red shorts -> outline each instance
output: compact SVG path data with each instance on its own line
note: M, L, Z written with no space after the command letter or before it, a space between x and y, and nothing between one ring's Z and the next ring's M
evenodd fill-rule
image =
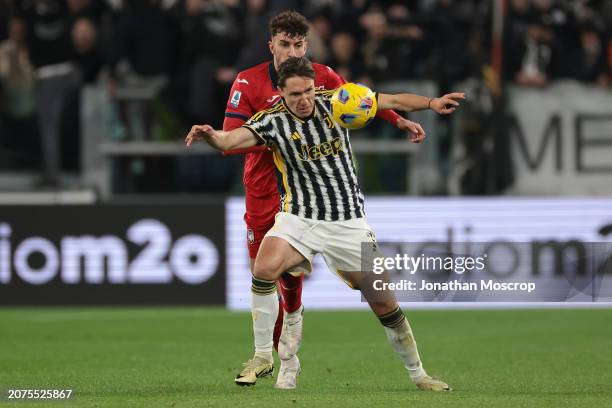
M271 229L274 224L274 218L279 209L279 200L278 193L274 195L263 197L246 196L246 211L244 218L247 228L247 245L250 259L255 259L262 241L266 233Z
M271 229L274 224L272 224L265 227L255 227L247 225L247 245L249 253L249 257L252 259L255 259L262 241L266 233ZM246 213L245 215L245 221L246 219Z

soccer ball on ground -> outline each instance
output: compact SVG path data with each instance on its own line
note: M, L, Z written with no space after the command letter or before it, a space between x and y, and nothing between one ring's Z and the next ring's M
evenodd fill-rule
M376 114L377 108L377 103L375 93L365 85L353 83L345 83L335 91L331 99L331 106L333 119L341 126L350 129L358 129L364 127L369 124Z

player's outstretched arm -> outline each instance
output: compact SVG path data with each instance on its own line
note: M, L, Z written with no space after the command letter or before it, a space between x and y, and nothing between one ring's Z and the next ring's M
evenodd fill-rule
M450 93L436 98L432 98L408 93L394 94L386 94L380 93L378 96L378 110L394 109L407 112L431 109L440 114L448 114L453 113L460 104L461 100L465 99L465 93Z
M215 130L211 125L194 125L188 134L185 139L185 144L189 147L195 141L206 141L209 145L218 150L223 151L238 149L244 149L257 145L257 139L251 131L242 127L229 131L225 131Z

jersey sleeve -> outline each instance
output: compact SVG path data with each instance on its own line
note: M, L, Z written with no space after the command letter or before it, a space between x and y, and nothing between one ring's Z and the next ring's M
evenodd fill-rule
M250 84L248 80L244 78L243 79L239 73L232 86L226 106L223 130L229 131L241 126L245 122L255 113L249 99L249 93L253 91L250 87L255 86Z
M398 113L393 110L380 110L376 112L376 117L380 118L386 121L391 124L391 125L396 126L397 120L401 118L401 117Z
M230 131L240 127L254 114L249 97L250 85L248 80L241 78L239 74L233 83L226 106L225 116L223 126L223 131ZM267 146L256 146L244 149L236 149L222 152L224 156L240 154L258 153L267 150Z
M250 118L246 123L241 126L249 130L257 137L258 141L258 145L264 145L271 146L274 141L274 134L275 136L274 127L270 115L266 114L267 113L263 111L257 113Z

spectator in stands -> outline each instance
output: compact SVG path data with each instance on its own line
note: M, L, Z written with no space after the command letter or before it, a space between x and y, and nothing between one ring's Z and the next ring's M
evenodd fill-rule
M543 86L558 75L560 51L559 44L552 28L546 22L542 20L541 16L536 14L529 19L526 30L522 38L518 37L518 41L510 45L507 49L509 52L507 56L510 75L517 84L525 86Z
M24 4L23 14L28 28L28 40L30 47L30 58L35 69L37 112L39 127L41 135L43 159L43 169L42 186L56 187L60 184L61 166L62 162L61 151L61 134L62 116L65 112L66 104L72 95L79 90L81 78L74 62L75 55L71 37L71 28L72 22L68 12L67 5L64 0L34 0L30 3Z
M333 67L337 73L349 82L359 82L373 86L372 80L367 75L366 68L355 38L352 33L345 31L340 31L333 35L331 41L331 58L328 64Z
M24 21L20 18L14 17L9 22L9 38L0 43L0 80L3 82L1 87L3 99L2 108L2 112L12 117L17 118L27 117L34 113L33 80L33 69L29 59L29 54L26 39L26 29Z
M103 18L109 11L108 5L106 4L104 0L68 0L69 13L75 18L88 18L97 26L101 24Z
M208 0L186 0L173 11L180 30L179 62L173 84L173 98L187 123L201 122L214 123L222 123L224 101L237 71L233 67L241 41L241 32L237 11L220 2Z
M608 59L606 43L602 39L601 35L592 24L585 24L580 30L579 34L580 46L570 58L572 71L571 77L580 81L595 83L601 86L607 86L610 80L609 75Z
M366 39L363 46L363 50L366 66L370 75L374 81L405 79L418 77L423 75L425 71L426 55L426 40L424 30L412 19L412 15L405 5L395 3L389 8L390 14L388 15L381 9L376 7L372 8L362 16L360 22L366 31Z
M264 28L268 26L269 18L283 10L292 9L298 9L296 0L245 0L245 6L242 12L243 41L239 51L235 67L238 72L263 62L269 60L270 54L268 45L269 37L269 32Z
M181 115L184 123L212 123L221 126L223 122L225 102L232 83L237 73L233 66L241 45L242 32L237 9L219 1L205 0L185 0L175 8L174 13L179 25L181 34L179 66L171 88L171 96L173 104ZM235 171L235 162L221 157L179 157L176 161L176 187L182 191L222 191L228 188ZM217 174L215 178L206 177L205 174Z
M98 75L105 63L105 60L98 42L98 32L93 22L88 18L78 18L75 22L72 28L72 37L76 53L76 62L81 71L83 82L89 84L96 82Z
M33 68L30 62L26 38L26 29L24 21L20 18L13 17L9 21L9 38L0 43L0 114L3 124L0 134L0 145L16 153L17 160L4 160L17 166L24 165L30 167L34 166L37 161L38 151L40 144L36 139L38 133L36 129L34 88L34 77Z
M177 34L170 18L161 8L158 0L125 0L123 10L119 13L117 23L114 29L112 64L112 73L114 78L125 83L141 83L148 80L152 82L162 82L171 74L173 67L172 63L176 60Z
M9 19L14 8L12 4L12 0L0 0L0 41L3 41L8 38L9 24Z
M472 49L467 48L474 34L472 27L479 23L477 5L470 1L463 1L439 0L430 11L432 22L428 31L432 39L428 48L436 50L431 55L431 71L435 73L435 79L443 89L452 89L452 84L468 77L470 73L474 71L473 65L475 56ZM423 76L425 70L429 71L428 67L421 67L419 73Z
M330 53L328 47L331 41L332 33L332 24L330 19L331 11L330 9L325 9L319 11L311 20L311 29L307 38L308 44L307 57L315 62L327 64L329 63Z

